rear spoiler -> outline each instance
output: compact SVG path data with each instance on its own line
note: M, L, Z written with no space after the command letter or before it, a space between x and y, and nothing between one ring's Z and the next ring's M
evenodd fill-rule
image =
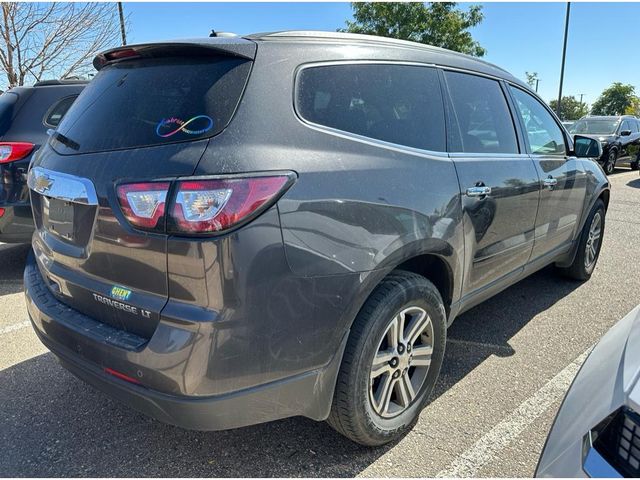
M230 38L223 37L192 40L181 40L169 42L131 45L123 46L108 50L97 55L92 62L97 71L109 64L129 59L167 57L189 57L218 56L223 55L243 58L251 60L255 58L257 46L255 42L241 38Z

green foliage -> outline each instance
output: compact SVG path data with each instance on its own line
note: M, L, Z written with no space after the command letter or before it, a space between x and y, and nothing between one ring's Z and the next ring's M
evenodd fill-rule
M563 120L576 120L588 114L588 108L586 103L582 103L573 96L563 96L561 103L561 111L559 117ZM552 100L549 104L552 110L557 113L557 100Z
M478 42L474 41L468 29L477 25L483 20L482 6L472 5L465 11L457 9L457 2L431 2L427 3L419 2L371 2L357 3L351 3L354 14L354 21L346 21L347 27L338 31L381 36L413 41L444 48L480 57L485 55L486 51Z
M627 115L633 115L639 117L640 117L640 97L636 96L633 100L631 104L627 107L624 113Z
M628 84L623 84L620 82L614 82L611 86L604 90L592 106L591 115L620 115L624 114L628 111L632 111L636 110L638 103L638 98L635 94L635 86Z

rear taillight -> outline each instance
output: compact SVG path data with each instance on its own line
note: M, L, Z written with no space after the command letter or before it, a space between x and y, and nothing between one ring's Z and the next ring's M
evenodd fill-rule
M250 221L272 204L285 190L295 178L294 174L207 179L188 179L175 180L173 188L169 182L151 182L124 184L117 187L118 197L124 215L131 224L138 228L157 231L163 230L165 224L167 233L182 234L207 234L223 232ZM171 205L169 212L165 205ZM169 200L169 191L173 192Z
M0 164L12 162L23 159L29 155L34 150L34 144L26 142L0 142Z
M132 225L140 228L152 230L159 229L165 226L158 221L164 218L165 210L165 204L170 184L169 182L146 182L119 185L117 189L118 198L124 215Z
M219 232L233 227L249 219L282 190L289 180L289 176L273 176L271 177L261 177L189 181L178 182L175 202L171 213L170 228L179 232L196 233Z

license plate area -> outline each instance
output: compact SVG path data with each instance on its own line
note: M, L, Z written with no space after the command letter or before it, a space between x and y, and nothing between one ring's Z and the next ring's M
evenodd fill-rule
M75 207L73 203L68 201L43 196L43 226L51 233L68 241L74 241L74 231Z

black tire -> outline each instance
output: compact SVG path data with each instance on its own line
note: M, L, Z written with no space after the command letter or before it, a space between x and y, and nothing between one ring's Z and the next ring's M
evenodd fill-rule
M355 320L347 343L337 381L330 415L327 421L331 427L354 442L367 446L378 446L397 440L412 428L432 391L438 377L444 355L446 338L446 313L440 293L432 283L422 276L409 272L397 270L388 275L377 287L365 303ZM431 319L432 347L431 362L426 371L423 382L412 401L408 403L405 409L391 418L380 416L374 409L370 395L371 382L370 377L373 360L378 351L380 339L384 337L395 316L408 307L416 307L425 311ZM395 395L395 387L391 387L389 396Z
M638 153L635 160L632 163L631 161L630 168L633 170L639 170L640 168L640 153Z
M617 150L615 149L611 149L607 155L607 159L604 163L603 168L606 174L610 175L614 172L617 159Z
M581 281L585 281L590 278L597 263L599 256L605 231L605 207L602 200L598 199L592 209L585 223L581 233L577 252L572 264L568 267L559 269L562 273L569 278ZM600 216L600 234L596 249L595 255L591 263L587 262L587 251L591 228L594 223L594 218L599 214Z

